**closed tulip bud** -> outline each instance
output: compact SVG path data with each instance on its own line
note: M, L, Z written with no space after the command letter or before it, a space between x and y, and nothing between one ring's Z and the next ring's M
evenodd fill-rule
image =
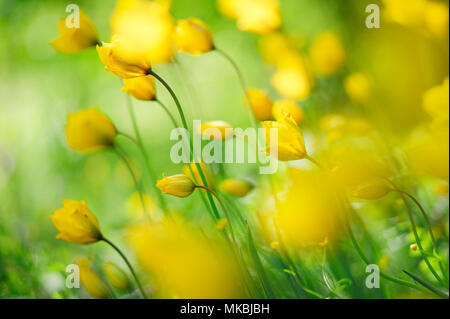
M114 145L114 140L117 133L115 126L105 115L95 108L90 108L92 109L83 110L72 113L68 115L67 123L65 128L67 140L70 147L76 151L87 152L97 151L98 150L111 147Z
M176 27L175 32L174 40L178 51L183 52L189 53L195 55L199 55L210 51L214 49L213 37L210 31L206 25L201 21L197 19L190 18L185 20L179 20Z
M131 285L131 284L127 276L123 270L113 263L108 261L104 263L103 268L104 271L108 279L112 286L120 290L126 290L130 289Z
M151 71L151 65L149 60L144 55L136 54L131 55L129 54L125 54L121 46L121 41L115 39L110 43L103 43L101 46L97 45L97 49L100 59L105 66L105 70L111 73L119 76L123 78L131 78L145 76Z
M87 15L83 11L79 11L79 25L75 26L69 27L66 22L66 18L60 19L58 23L58 27L59 37L50 42L54 49L61 53L68 54L76 53L85 49L91 46L95 46L98 42L98 35L95 26Z
M239 179L230 178L225 180L219 185L220 188L229 193L235 196L239 197L243 197L247 195L254 187L255 186L251 183L247 181Z
M257 120L261 121L272 120L272 102L268 95L263 91L259 89L248 89L247 94L250 101L251 106L254 115Z
M297 160L305 158L307 154L303 135L300 129L290 114L284 113L282 117L277 121L268 121L262 122L262 126L266 131L266 147L265 152L269 155L276 151L278 152L278 160L283 161L288 161ZM270 139L270 129L277 129L278 135L278 139Z
M355 190L352 192L352 196L357 198L369 200L375 200L383 197L393 190L382 180L378 180L376 181L371 181L367 183L357 186Z
M130 94L137 99L147 101L155 100L156 96L155 79L151 76L146 76L144 77L140 77L124 79L124 85L122 91Z
M418 249L418 247L416 243L412 243L414 244L411 244L409 248L410 248L411 251L417 251Z
M203 135L208 137L213 136L214 139L219 140L225 140L233 136L234 132L232 126L227 123L223 121L212 121L210 122L202 123L198 128L199 133Z
M50 218L56 229L60 232L56 238L69 242L77 244L89 244L97 242L103 238L96 217L90 212L86 206L86 201L64 200L62 202L64 207L60 209L56 209Z
M289 113L293 118L297 124L299 124L303 121L304 117L304 112L294 101L290 100L282 100L274 103L272 113L273 111L273 115L276 120L280 119L282 117L283 113Z
M164 193L183 198L189 196L195 190L196 186L190 178L185 175L180 174L176 175L165 177L157 182L156 186L164 192Z
M317 74L321 76L329 76L336 72L344 65L346 58L346 53L344 48L339 38L335 33L331 32L323 32L317 36L317 37L311 45L309 52L309 56L313 67Z
M79 267L80 273L80 280L87 293L94 298L101 299L106 299L110 298L110 292L105 282L91 269L90 262L85 258L79 258L76 262Z

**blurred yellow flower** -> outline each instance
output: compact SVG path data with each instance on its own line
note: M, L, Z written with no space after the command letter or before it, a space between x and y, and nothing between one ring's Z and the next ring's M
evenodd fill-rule
M131 284L127 276L124 271L115 264L109 261L103 264L103 269L108 279L112 286L120 290L128 290L131 288Z
M344 65L346 58L346 52L338 36L332 32L327 31L319 34L312 43L309 50L309 55L314 71L321 76L329 76L337 72Z
M127 0L118 0L111 21L112 35L118 38L122 42L121 49L121 54L127 59L138 56L152 63L162 63L170 61L173 55L173 19L169 12L170 6L168 1Z
M277 249L279 247L279 243L278 241L274 241L270 243L270 247L273 249Z
M179 20L178 19L177 23L174 37L177 50L181 52L186 52L195 55L199 55L210 51L214 49L213 37L209 29L203 22L198 19L190 18L191 19Z
M251 183L245 180L234 178L229 178L227 179L226 179L220 183L219 188L235 196L239 197L243 197L247 195L254 187L255 186Z
M232 19L237 19L237 4L239 0L217 0L218 8L221 13L225 16Z
M89 244L94 243L102 239L102 234L100 230L98 222L96 218L88 209L86 205L86 201L64 200L62 202L64 207L60 209L56 209L50 218L56 229L60 232L56 238L69 242L77 244Z
M97 45L97 49L100 59L105 66L105 70L111 73L119 76L125 79L143 76L146 76L151 69L150 60L142 54L136 53L133 55L123 53L123 42L116 38L110 43L102 43L102 46Z
M297 124L300 124L304 119L305 114L304 113L303 109L299 107L295 101L289 100L281 100L275 102L272 109L273 117L277 120L281 119L284 113L289 113L293 118Z
M95 108L90 108L92 109L83 110L71 113L68 115L67 122L65 129L68 143L71 148L77 151L85 152L89 152L111 147L114 145L114 139L117 133L115 126L105 115Z
M197 185L205 186L202 180L201 176L195 163L190 163L189 165L185 165L183 168L183 173L187 176L194 180ZM203 173L205 177L207 183L209 187L213 186L214 182L214 177L209 167L204 164L204 163L201 162L197 164L200 166ZM191 175L193 171L194 175Z
M393 22L406 26L411 27L419 27L423 24L426 0L409 0L406 6L404 0L383 0L384 8L384 15L387 20Z
M361 73L353 73L346 77L344 83L344 87L346 92L350 99L360 104L364 104L368 102L371 96L371 92L372 90L371 86L371 82L367 76Z
M352 191L352 196L358 198L368 200L375 200L379 199L383 197L393 190L387 184L385 180L379 179L375 179L377 180L370 181L366 183L359 185Z
M265 151L269 156L273 151L278 151L278 159L281 161L289 161L302 159L306 157L307 155L306 149L302 132L295 121L290 114L284 113L282 117L277 121L268 121L262 122L262 126L266 131L266 147ZM278 130L278 139L270 139L270 129L274 128Z
M275 32L262 36L259 41L259 49L264 60L268 63L279 66L283 64L286 56L291 55L297 54L297 45L296 45L299 40L289 37L284 34L280 32Z
M269 96L262 90L253 88L247 90L247 96L248 96L253 113L256 119L260 121L271 120L272 118L272 102Z
M447 183L440 183L435 187L435 191L437 195L442 196L448 196L449 194L449 184Z
M149 101L151 100L155 100L156 96L155 80L153 76L141 76L143 77L127 78L123 78L124 84L122 91L130 94L139 100L145 100Z
M233 136L235 134L231 125L223 121L211 121L209 122L205 122L200 125L197 129L200 134L210 137L211 136L215 138L213 139L220 140L225 140ZM220 133L220 139L215 133Z
M190 178L185 175L180 174L176 175L165 177L157 182L156 186L160 189L166 194L168 194L179 197L186 197L190 195L194 191L196 187L194 183Z
M426 111L433 119L436 123L445 122L449 122L449 78L446 78L442 84L432 88L425 92L423 99L423 106Z
M448 32L449 24L449 8L445 3L433 1L427 1L425 7L424 15L425 23L429 32L435 36L442 38L446 36Z
M228 224L228 220L225 218L223 218L219 220L215 226L215 229L219 230L223 230Z
M83 50L91 46L95 46L98 42L98 35L95 26L90 19L84 12L80 10L79 23L79 27L75 26L71 28L68 27L66 23L66 18L63 18L58 21L58 29L59 37L49 43L59 52L67 54L75 53Z
M277 91L281 95L286 98L294 100L300 100L304 99L309 96L312 88L312 83L308 73L304 67L294 66L296 67L284 67L278 68L272 77L271 82L273 86Z
M143 197L146 208L144 212L144 210L140 196L138 192L134 192L129 198L126 203L126 210L128 214L136 220L142 217L147 214L151 214L157 207L153 198L146 194L143 194L142 198Z
M341 232L342 228L339 222L340 206L337 200L336 191L332 187L330 182L321 172L315 171L305 171L293 168L289 168L287 175L287 189L281 191L282 195L276 194L277 198L275 219L286 244L296 249L300 249L310 247L316 247L320 244L326 241L332 243Z
M110 292L106 284L91 268L89 260L83 257L84 258L78 258L76 262L79 267L80 271L80 280L82 284L86 291L90 295L94 298L101 299L107 299L111 297Z
M244 297L242 290L242 281L238 267L234 262L233 255L223 243L213 238L206 238L197 230L192 229L179 218L175 217L169 220L164 220L160 223L155 223L132 227L129 232L129 241L142 267L154 280L155 284L163 297L170 298L183 298L194 299L203 298L207 299L212 298L235 298Z

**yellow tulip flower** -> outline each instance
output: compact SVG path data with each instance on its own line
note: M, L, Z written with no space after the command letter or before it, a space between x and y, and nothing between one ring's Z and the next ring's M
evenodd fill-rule
M309 76L309 75L304 67L292 66L294 67L284 67L278 68L272 77L271 82L273 86L277 91L281 95L287 99L296 100L300 100L304 99L309 96L312 88L312 81Z
M86 201L63 200L63 208L55 210L53 215L49 216L56 229L60 232L56 238L69 242L77 244L89 244L97 242L103 238L97 219L88 209L86 205Z
M321 32L316 38L311 45L309 51L309 55L313 68L318 75L323 76L329 76L336 72L344 65L346 58L346 52L338 36L332 32Z
M232 129L231 125L223 121L209 121L211 122L202 123L197 129L200 134L210 137L210 136L214 136L215 139L219 139L219 137L212 134L208 133L208 129L217 129L221 136L220 135L220 140L225 140L233 136L234 134L233 127Z
M136 98L136 99L141 100L148 101L155 100L156 96L155 80L153 76L144 76L140 77L130 78L123 80L124 84L122 91L130 94Z
M83 286L88 293L90 295L95 298L100 299L106 299L110 298L110 292L106 284L97 274L97 273L92 270L89 260L85 258L79 258L76 262L79 267L80 271L80 280Z
M91 46L95 46L98 42L98 35L95 26L90 19L84 12L80 10L79 13L79 27L69 28L66 23L66 18L63 18L58 21L58 29L59 37L49 43L59 52L67 54L75 53L83 50Z
M160 189L166 194L169 194L174 196L183 198L189 196L195 190L196 186L194 182L190 178L182 174L178 174L180 175L176 175L165 177L157 182L156 186Z
M116 129L112 122L102 113L97 108L90 108L92 109L83 110L68 114L67 123L65 128L67 140L70 147L76 151L87 152L97 151L98 150L111 147L114 145L114 139L117 133Z
M259 49L264 60L268 63L278 66L284 65L284 61L286 57L297 54L298 40L294 38L289 37L280 32L275 32L262 36L259 42Z
M350 99L356 102L356 103L363 104L367 103L370 98L371 94L371 83L368 77L361 73L354 73L345 78L344 84L344 88L346 92Z
M295 121L290 114L284 113L280 120L276 121L268 121L262 122L262 126L266 131L266 152L269 156L274 149L278 151L278 160L283 161L289 161L302 159L306 157L307 155L303 134ZM278 133L278 139L274 140L270 138L270 129L277 129Z
M129 55L131 54L125 54L123 48L123 42L116 38L110 43L103 43L101 46L97 45L97 49L100 59L105 66L105 70L111 73L119 76L123 78L131 78L145 76L151 71L151 67L150 60L145 55L139 54Z
M235 6L238 26L241 30L258 34L266 34L277 30L281 25L281 15L278 0L237 0Z
M369 200L374 200L379 199L383 197L393 190L387 185L386 181L379 179L377 180L371 181L361 185L359 185L352 191L352 196L357 198Z
M209 29L203 22L198 19L190 18L191 19L179 20L177 21L177 25L175 31L174 40L178 51L183 52L189 53L195 55L199 55L210 51L214 49L213 37Z
M112 286L120 290L127 290L131 288L131 284L127 276L124 271L115 264L109 261L104 263L103 268L104 271L108 279Z
M267 93L262 90L253 88L247 90L247 95L249 99L253 113L256 119L260 121L272 120L272 102L270 98Z
M230 178L225 180L220 183L219 188L220 188L229 193L235 196L239 197L243 197L247 195L254 187L255 186L251 183L247 181L240 179Z
M284 113L289 113L293 118L297 124L300 124L303 120L305 115L303 109L300 108L294 101L290 100L282 100L274 102L273 109L272 108L273 117L277 120L281 119Z

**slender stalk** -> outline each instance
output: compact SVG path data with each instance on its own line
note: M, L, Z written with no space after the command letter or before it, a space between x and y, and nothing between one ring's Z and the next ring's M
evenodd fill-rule
M310 156L308 155L306 155L305 158L306 159L311 162L319 168L319 169L324 170L324 167L316 160Z
M142 295L144 299L147 299L148 298L131 264L126 257L118 247L106 238L102 238L102 240L108 244L120 255L127 265L127 266L132 274Z
M448 294L443 292L421 279L415 275L405 270L403 270L403 272L422 285L434 293L438 295L442 298L448 299L449 297L449 295Z

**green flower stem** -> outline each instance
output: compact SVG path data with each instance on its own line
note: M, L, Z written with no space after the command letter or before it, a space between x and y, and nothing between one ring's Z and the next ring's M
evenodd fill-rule
M144 146L143 142L137 123L135 115L131 98L129 94L126 94L127 98L127 105L131 120L132 120L133 128L136 136L137 144L144 158L144 164L149 174L152 184L156 186L156 177L150 165L149 158ZM167 205L164 198L160 192L156 191L161 208L165 211L167 211Z
M106 238L102 238L102 240L108 244L120 255L127 265L127 266L132 274L142 295L144 299L148 299L148 298L131 264L126 257L118 247Z
M160 100L156 99L155 102L159 104L162 109L163 109L170 119L175 129L179 127L177 122L174 117L166 106Z
M415 275L405 270L402 271L405 273L417 282L424 286L424 287L428 289L434 293L440 296L441 298L448 299L449 297L448 293L445 293L436 288L418 277Z

